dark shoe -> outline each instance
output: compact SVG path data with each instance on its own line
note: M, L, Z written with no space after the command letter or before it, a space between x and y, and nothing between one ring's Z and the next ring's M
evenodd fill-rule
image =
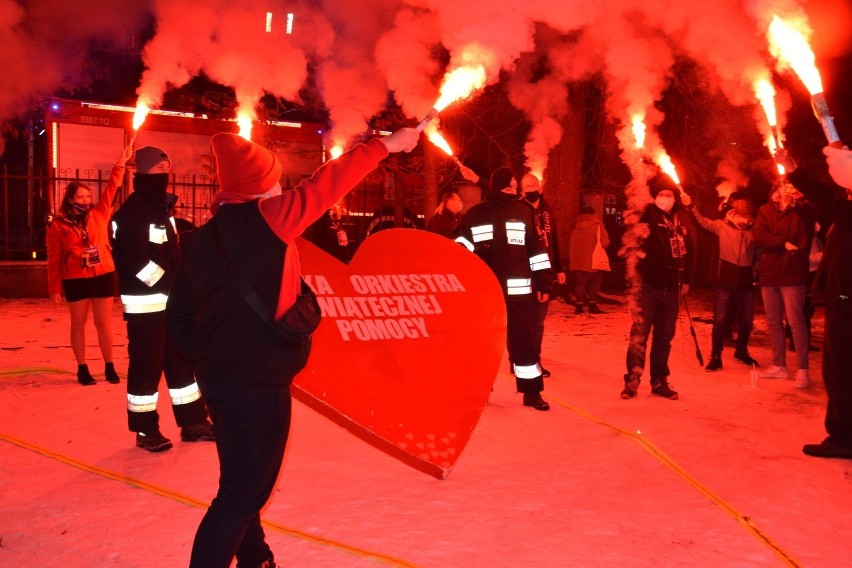
M660 396L672 400L678 400L678 393L671 388L666 380L652 382L652 391L651 391L653 395Z
M576 304L575 307L575 315L583 314L584 310L584 308L582 304Z
M90 386L96 384L96 380L91 374L86 364L78 365L78 369L77 373L78 383L84 386Z
M186 442L211 441L215 441L215 436L212 429L212 425L207 420L190 426L181 427L181 441Z
M540 365L541 372L541 376L544 378L550 377L551 376L551 372L547 369Z
M625 375L624 378L625 382L625 386L621 393L621 399L630 399L636 396L641 379L637 377L630 377L630 375Z
M541 393L524 393L523 405L532 407L537 410L546 411L550 409L549 404L545 401L543 399L540 394Z
M803 446L803 453L810 456L828 458L839 458L852 459L852 447L844 446L838 444L827 438L819 444L807 444Z
M712 353L708 362L704 370L710 372L719 370L723 367L720 353Z
M755 366L759 367L760 366L758 362L750 356L751 355L747 352L735 352L733 358L747 365L751 366Z
M136 446L151 452L160 452L170 449L173 445L171 441L163 436L159 430L148 433L137 433L136 440Z
M590 303L588 310L589 314L602 314L607 313L598 307L597 303Z
M116 371L112 362L105 364L105 377L107 382L113 384L120 384L120 378Z

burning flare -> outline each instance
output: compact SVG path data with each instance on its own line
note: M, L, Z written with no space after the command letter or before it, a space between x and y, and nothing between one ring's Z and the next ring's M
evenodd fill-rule
M644 116L640 115L634 115L632 118L632 130L637 148L642 149L644 146L646 134L646 126L644 122Z
M426 134L430 142L446 153L450 157L451 157L456 164L461 165L460 160L455 155L449 143L435 127L427 128Z
M772 150L773 155L777 148L783 147L778 131L777 118L777 112L775 104L775 89L771 82L767 79L757 79L753 86L756 95L764 111L772 133L774 147Z
M842 143L836 130L835 125L823 93L823 86L819 71L815 64L815 56L807 41L804 33L795 29L775 14L770 24L768 32L771 53L780 61L791 67L800 78L811 95L814 112L820 122L829 145L840 147Z
M681 183L675 167L669 155L661 149L657 154L654 160L661 170L669 176L680 189L681 187Z
M483 87L486 81L485 67L481 64L467 65L459 67L445 75L443 83L440 89L440 95L434 106L415 128L422 132L426 125L440 112L453 102L470 97L473 92Z
M245 139L250 141L253 124L253 117L249 114L243 111L239 111L236 120L239 127L239 135Z
M133 130L138 131L141 127L146 119L151 110L150 106L144 102L140 100L137 104L134 114L133 121Z

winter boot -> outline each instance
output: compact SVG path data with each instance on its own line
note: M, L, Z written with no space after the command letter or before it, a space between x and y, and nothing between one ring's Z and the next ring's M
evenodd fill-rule
M137 433L136 440L136 446L151 452L160 452L170 449L173 445L171 441L163 436L159 430L146 433L143 432Z
M630 399L636 396L641 379L638 377L632 377L628 374L624 375L625 386L621 393L621 399Z
M182 427L181 432L181 441L186 442L211 441L215 441L215 436L212 429L212 425L207 421L205 420L193 425Z
M754 367L760 367L759 363L751 357L748 351L736 351L733 358L747 365Z
M539 362L539 366L541 370L541 375L543 378L547 378L551 376L551 372L548 369L544 368Z
M528 392L524 394L523 401L523 405L532 407L537 410L546 411L550 409L548 402L544 401L539 392Z
M678 400L678 393L671 388L665 378L663 379L656 379L652 380L652 394L673 400Z
M597 303L595 302L590 302L589 305L588 312L591 314L603 314L607 312L605 312L599 308Z
M78 365L77 377L80 384L84 386L90 386L96 384L96 380L91 374L86 363L81 365Z
M579 303L575 304L575 315L583 314L584 313L584 309L583 304Z
M113 362L109 362L105 364L105 375L107 383L116 384L120 384L120 378L115 369Z
M723 368L720 352L712 352L709 360L704 370L710 372L719 370Z

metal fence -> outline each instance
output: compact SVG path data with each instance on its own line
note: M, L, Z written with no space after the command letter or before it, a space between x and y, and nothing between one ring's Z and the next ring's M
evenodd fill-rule
M0 174L0 261L46 260L45 236L47 228L58 211L68 182L79 181L86 183L93 195L93 201L97 202L105 189L111 172L102 170L51 170L41 174L25 175L12 173L5 165ZM346 203L350 213L344 221L354 245L364 239L375 212L387 207L408 211L423 221L422 189L407 187L405 183L398 183L398 192L388 192L380 175L377 179L366 179L347 196ZM209 220L211 196L219 189L212 175L181 175L171 174L168 191L177 194L179 198L175 210L175 218L188 221L197 227ZM131 191L131 179L126 179L116 196L113 206L115 210L124 202Z

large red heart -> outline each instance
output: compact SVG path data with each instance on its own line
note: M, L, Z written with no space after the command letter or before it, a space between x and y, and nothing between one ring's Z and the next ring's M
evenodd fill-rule
M465 248L442 236L418 230L394 229L379 232L365 240L348 266L301 238L298 243L303 273L319 298L325 316L316 333L308 366L295 378L293 396L365 440L407 464L443 480L448 475L468 441L487 402L505 347L506 313L500 285L488 267Z

